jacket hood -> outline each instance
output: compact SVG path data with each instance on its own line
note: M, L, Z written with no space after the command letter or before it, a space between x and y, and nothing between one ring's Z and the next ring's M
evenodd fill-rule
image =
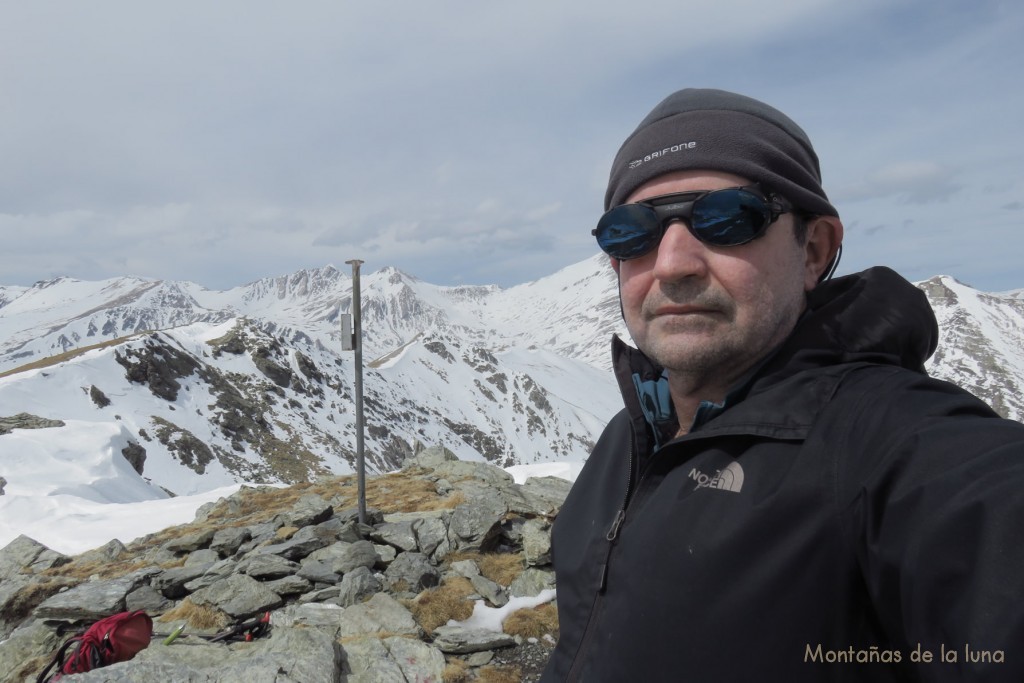
M924 374L924 363L936 349L938 338L937 322L926 296L922 291L889 268L875 267L859 273L838 278L821 284L808 295L808 308L790 336L768 362L761 376L766 376L785 366L789 373L813 367L854 362L867 362L898 366Z

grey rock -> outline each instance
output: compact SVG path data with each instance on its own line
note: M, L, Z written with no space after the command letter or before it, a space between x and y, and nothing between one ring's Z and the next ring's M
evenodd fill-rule
M127 594L125 598L125 609L128 611L143 610L149 613L158 613L171 608L174 603L166 598L159 592L149 585L142 585Z
M297 603L283 608L273 613L272 622L274 629L291 627L295 625L315 627L323 629L336 638L341 619L342 607L334 604L314 603Z
M336 606L341 606L334 602L340 595L340 586L331 586L329 587L315 590L305 594L299 598L299 603L330 603Z
M27 576L15 575L0 581L0 640L7 637L21 621L20 615L11 614L20 598L24 589L34 582Z
M283 604L282 598L251 577L239 574L234 574L192 594L191 601L198 605L211 605L236 618L243 619L277 607Z
M298 560L306 557L315 551L333 544L337 540L336 535L329 530L316 527L306 527L301 529L286 541L261 547L255 550L258 552L274 554L293 560Z
M371 570L365 567L358 567L346 573L339 586L339 594L336 599L338 604L347 607L362 602L367 598L383 590L383 584Z
M296 573L300 577L315 583L334 584L338 583L341 579L341 575L334 571L330 563L320 560L310 560L307 558L300 566Z
M442 683L445 665L444 654L424 643L406 638L390 637L385 639L369 638L358 638L344 643L347 675L345 679L348 683L403 683L410 681L429 683Z
M52 628L48 628L42 621L32 621L15 630L7 639L0 642L0 676L5 676L4 681L18 682L27 681L35 682L36 676L29 678L25 676L31 671L18 671L34 658L49 655L57 649L63 640ZM19 673L23 675L15 677Z
M214 529L205 531L187 534L169 541L162 546L172 552L180 554L193 552L209 545L214 535Z
M36 572L49 568L62 565L70 561L68 557L52 550L40 543L24 535L20 535L0 550L0 579L18 574L27 569Z
M283 514L283 522L289 526L302 527L319 524L330 518L334 511L332 506L320 496L315 494L304 494L295 504L290 511Z
M8 482L3 476L0 476L0 495L4 495L5 494L5 490L4 489Z
M447 625L436 628L434 632L434 645L439 648L442 652L450 654L463 654L486 650L490 650L515 645L515 639L511 636L503 633L455 625Z
M432 557L438 549L447 542L448 534L448 522L451 514L447 514L443 517L424 518L414 527L417 545L420 551Z
M522 545L527 564L532 566L545 565L551 564L551 543L550 524L546 520L533 519L525 521L522 531Z
M253 553L238 562L238 571L259 580L272 580L295 574L300 568L299 564L279 556L271 554Z
M402 465L403 469L408 469L414 467L422 467L428 469L434 469L439 465L453 461L458 461L458 456L448 449L442 446L435 446L426 449L415 455L405 460Z
M371 542L364 540L349 544L335 544L338 548L337 555L332 562L332 567L335 572L343 574L361 566L371 568L375 566L380 560L376 550Z
M450 481L444 478L440 478L435 484L435 492L440 496L446 496L454 490L454 487Z
M344 637L364 634L385 633L418 637L422 635L421 630L410 612L396 600L386 593L377 593L367 601L344 609L341 616L340 636Z
M490 542L500 534L502 521L507 511L505 503L497 497L479 498L473 501L459 505L454 509L449 526L449 538L453 548L457 550L476 551L487 549Z
M401 522L386 522L376 526L373 532L369 535L369 539L381 543L390 545L401 551L410 551L418 549L416 535L414 529L414 522L409 521Z
M406 638L392 637L383 639L383 643L389 651L391 659L398 664L406 681L416 681L442 683L446 662L443 654L439 649L432 647L421 641Z
M264 582L265 587L281 596L288 596L306 593L312 589L312 583L306 579L293 575L289 575L276 580Z
M224 578L238 571L238 562L232 559L224 559L211 564L201 565L206 569L203 574L189 581L184 584L184 591L190 593L208 586L219 580Z
M188 566L201 565L210 566L221 560L220 554L216 551L209 548L193 551L187 557L183 566Z
M329 539L329 543L340 541L354 542L362 539L357 529L357 522L352 521L344 522L336 516L332 517L321 523L308 527L303 528L299 533L314 533Z
M363 539L358 530L358 523L354 521L344 522L337 518L333 518L327 522L320 526L328 526L333 529L338 528L335 532L336 540L350 543L358 541Z
M379 509L371 507L367 507L365 511L365 524L371 527L383 521L383 514ZM355 507L336 512L335 515L342 523L354 523L358 522L358 508Z
M222 557L228 557L236 553L243 543L249 540L252 536L250 530L244 527L236 527L232 528L226 528L217 530L211 540L210 549L215 551Z
M516 597L532 597L537 595L544 590L554 588L555 586L555 576L553 571L530 567L521 573L511 584L508 591L511 596Z
M522 486L522 492L525 497L532 502L538 510L546 509L545 514L550 515L557 514L565 500L572 486L572 482L558 477L548 476L546 477L529 477Z
M391 657L390 652L383 640L375 637L348 638L342 646L346 674L345 683L403 683L407 680L400 666Z
M398 554L398 550L394 546L383 544L374 544L374 548L377 553L379 560L377 564L386 566L395 560Z
M185 597L189 591L185 585L201 576L212 566L194 565L195 566L173 568L165 571L153 578L150 585L169 599L179 599Z
M462 491L464 486L468 481L499 489L505 487L514 486L514 477L500 468L487 463L455 460L443 462L434 467L435 474L439 477L449 479L458 490ZM473 492L479 491L474 488Z
M68 621L93 621L125 610L126 596L142 584L146 577L144 573L136 572L125 576L109 580L89 581L52 596L39 605L35 612L38 618Z
M394 590L402 590L417 593L429 587L437 586L440 581L440 571L431 564L427 556L417 552L406 552L400 554L385 572L385 578L390 588Z
M494 607L501 607L508 603L508 596L499 584L481 575L476 575L468 577L470 581L477 593Z
M494 657L494 652L487 650L473 653L468 655L465 660L470 667L481 667L490 663Z
M114 539L101 546L83 553L76 558L81 564L94 563L100 563L114 561L122 557L129 552L121 541L117 539Z
M469 559L452 562L450 566L451 571L460 576L467 578L480 575L479 567L475 561Z

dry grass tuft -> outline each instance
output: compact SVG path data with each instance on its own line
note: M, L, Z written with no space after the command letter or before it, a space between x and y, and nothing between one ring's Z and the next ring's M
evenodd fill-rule
M464 502L465 498L461 492L454 492L446 496L439 496L433 482L411 471L400 471L384 475L368 478L366 482L366 497L368 506L378 508L384 513L415 512L451 509Z
M75 585L78 582L72 582L48 579L43 582L29 584L20 589L7 602L4 609L0 611L0 619L12 624L18 624L29 616L42 602L61 591L61 589Z
M508 586L525 570L525 563L522 553L484 553L478 559L478 563L482 575L502 586Z
M120 561L105 559L86 561L75 560L65 565L47 570L46 574L55 575L85 580L95 576L101 579L111 579L123 576L143 567L144 563L134 556Z
M502 626L503 631L510 635L516 635L526 638L541 638L547 633L557 638L559 626L556 603L550 602L533 608L517 610L504 619Z
M232 623L231 617L223 612L207 606L195 605L188 596L174 608L165 613L156 620L166 622L184 620L189 626L200 630L223 629Z
M435 629L453 619L461 621L472 615L474 603L467 597L476 593L469 580L462 577L454 577L439 586L422 592L407 605L419 625L429 634L433 634Z
M526 568L522 553L480 553L463 551L449 554L445 559L445 563L449 566L455 562L465 560L473 560L480 570L481 575L502 586L508 587Z
M479 671L475 680L484 683L520 683L522 680L522 671L520 667L516 666L484 666Z
M452 657L447 659L446 666L443 672L442 677L443 683L467 683L470 679L470 666L463 660Z
M65 361L78 357L92 350L110 347L150 333L153 331L145 331L76 349L75 349L35 361L0 373L0 378L13 375L25 371L53 366Z

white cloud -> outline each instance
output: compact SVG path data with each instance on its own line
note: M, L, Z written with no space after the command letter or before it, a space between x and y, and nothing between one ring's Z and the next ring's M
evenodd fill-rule
M811 134L821 157L827 187L847 219L875 226L899 224L904 207L927 206L945 197L946 221L972 221L961 199L1023 174L1024 144L1016 129L1024 115L1024 92L1014 86L1024 65L1024 53L1015 47L1024 22L1024 8L991 0L960 6L955 3L809 0L782 3L768 12L754 0L684 5L668 0L633 3L528 0L518 4L436 2L381 5L319 1L287 6L267 1L157 5L111 0L81 6L44 0L7 7L0 29L0 114L0 224L18 232L0 257L4 284L23 284L58 273L91 278L121 275L126 264L149 276L188 279L219 287L350 257L350 250L372 250L373 267L396 265L419 276L512 284L541 276L595 252L588 232L600 212L609 164L619 144L655 102L679 86L720 87L756 96L786 111ZM993 193L996 208L1024 201L1020 189ZM894 231L877 230L879 244Z

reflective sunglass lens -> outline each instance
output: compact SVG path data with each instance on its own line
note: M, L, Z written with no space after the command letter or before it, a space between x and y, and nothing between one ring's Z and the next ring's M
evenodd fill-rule
M746 243L756 238L769 221L770 213L763 200L750 192L736 189L712 192L696 201L693 206L690 224L695 235L704 242L719 246L732 246Z
M595 233L600 248L612 257L623 260L639 257L652 250L658 244L661 234L656 214L650 208L637 204L621 205L607 214L600 221Z

